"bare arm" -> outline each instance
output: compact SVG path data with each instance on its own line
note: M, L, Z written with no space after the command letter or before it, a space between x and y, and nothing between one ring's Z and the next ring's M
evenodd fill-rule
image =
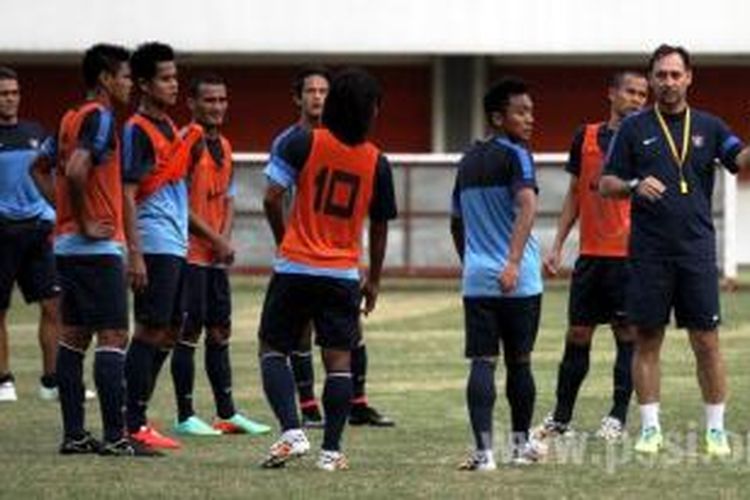
M38 155L30 168L30 174L36 186L39 191L49 204L55 207L55 197L54 178L52 174L52 165L50 159L47 157L42 155Z
M368 276L362 287L362 293L365 303L362 310L365 315L369 314L375 307L379 290L382 269L386 251L388 230L388 221L371 221L369 227L369 267Z
M537 196L535 192L532 188L522 188L515 194L515 201L518 211L515 221L511 238L508 258L505 267L498 278L500 283L501 290L505 293L509 293L515 290L518 283L519 267L523 254L524 249L530 235L533 225L535 217L537 204Z
M450 223L450 230L455 250L461 261L463 264L464 254L464 229L463 220L459 217L452 216Z
M229 239L221 232L216 231L202 218L191 209L189 212L189 228L191 232L210 241L213 248L216 253L216 260L220 263L231 264L234 258L234 251L230 244Z
M569 186L563 204L561 213L558 219L557 230L554 241L549 253L544 261L545 270L551 275L556 275L559 270L561 259L562 251L565 242L572 228L578 219L579 215L579 208L578 176L571 176Z
M133 183L125 183L124 188L123 213L124 225L128 248L128 278L131 286L134 291L138 291L144 289L147 285L147 276L144 258L142 252L140 237L137 226L137 208L135 199L138 186Z
M651 201L655 201L661 198L663 194L666 190L666 186L657 178L653 176L649 176L641 180L636 179L629 181L625 181L614 175L603 175L599 184L599 191L602 196L614 198L626 198L634 194L638 195Z
M282 186L274 183L269 183L264 196L263 205L265 216L272 232L277 246L280 246L284 236L285 231L284 210L284 195L287 189Z
M739 169L743 169L750 168L750 145L746 145L740 152L737 156L735 162Z

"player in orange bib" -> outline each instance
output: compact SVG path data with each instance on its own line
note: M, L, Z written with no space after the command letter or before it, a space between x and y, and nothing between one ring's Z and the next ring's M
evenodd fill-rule
M120 148L113 110L114 105L127 103L132 85L127 49L100 43L86 51L83 61L83 71L88 91L88 100L65 113L58 132L54 199L57 210L54 247L62 292L61 310L63 327L59 339L57 371L64 435L60 453L65 455L91 453L114 456L154 456L158 453L125 435L123 418L125 349L128 341L127 297L124 266L125 236L122 207L123 197L121 174ZM84 355L94 334L98 337L94 365L94 377L98 392L103 426L103 442L98 442L85 430L82 371ZM50 172L36 171L43 192L49 193Z
M280 467L291 458L305 454L310 446L301 426L295 402L294 378L287 357L298 346L298 337L309 322L313 322L327 374L323 396L325 428L318 468L331 471L348 468L340 447L341 436L349 414L353 389L350 354L359 342L360 302L365 315L374 309L377 297L386 242L388 221L396 216L391 169L385 157L366 139L380 103L380 87L371 76L361 70L346 70L331 82L322 117L323 128L311 130L299 128L279 152L280 161L271 162L265 172L270 182L264 200L267 217L279 246L263 309L259 333L262 376L266 395L280 423L282 435L272 447L263 467ZM369 216L370 267L366 279L360 284L359 268L364 220ZM293 185L296 190L289 220L285 222L283 215L283 196Z
M589 355L593 333L599 324L610 324L615 336L617 351L614 369L613 405L610 411L602 420L598 435L606 439L617 439L623 434L632 391L631 364L633 349L633 335L625 316L625 292L627 280L626 262L630 227L630 199L615 200L603 198L597 190L609 144L622 119L644 107L648 94L648 84L644 75L633 71L623 71L614 74L609 86L610 116L608 122L587 124L577 132L572 144L566 169L571 175L570 183L559 220L557 233L551 250L544 262L545 270L551 275L557 274L560 266L563 246L575 222L580 221L580 253L573 271L568 308L569 326L565 342L565 348L558 374L555 408L535 431L535 437L540 439L566 433L569 429L577 394L589 369Z
M269 161L269 169L274 162L285 163L279 153L300 128L309 130L321 127L321 121L324 103L329 89L331 76L326 68L318 66L309 66L303 68L295 75L292 86L293 101L300 111L299 120L279 134L273 141ZM312 324L308 324L299 338L299 343L290 356L290 362L294 375L297 388L303 428L323 428L324 422L314 390L314 373L312 353ZM368 362L368 356L364 336L352 352L351 357L353 384L353 395L349 421L350 425L366 425L380 427L391 427L396 424L392 419L382 414L369 404L366 392L366 381Z
M270 432L270 427L251 420L236 411L232 390L232 375L229 352L229 340L231 332L231 293L228 270L234 259L234 249L231 239L234 211L235 188L232 160L232 150L229 140L220 133L228 106L227 86L222 78L216 75L203 75L193 79L190 85L188 103L194 122L200 125L205 132L203 140L197 142L192 153L192 163L189 173L189 231L186 279L187 315L172 356L171 369L177 402L178 414L175 430L180 434L205 436L226 433L260 434ZM212 427L195 414L193 404L193 392L195 373L194 356L198 341L205 328L206 333L205 342L205 367L214 397L217 418Z

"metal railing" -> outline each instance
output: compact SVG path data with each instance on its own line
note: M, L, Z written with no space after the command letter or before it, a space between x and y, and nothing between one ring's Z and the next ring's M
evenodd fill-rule
M436 276L457 274L459 262L454 252L449 232L449 219L455 166L460 158L460 154L387 154L392 165L399 217L390 224L388 248L385 266L388 273L409 276ZM263 216L262 198L266 183L262 172L269 155L260 153L238 153L234 155L238 193L236 202L235 239L238 249L237 269L247 272L268 272L274 253L273 238ZM542 153L534 155L540 189L539 209L534 231L544 250L550 247L555 234L556 224L569 183L569 176L562 167L567 159L567 153ZM726 243L724 235L724 214L727 201L724 193L727 176L719 175L714 197L714 216L721 265L726 259ZM571 267L578 252L577 228L568 239L563 257L563 267Z

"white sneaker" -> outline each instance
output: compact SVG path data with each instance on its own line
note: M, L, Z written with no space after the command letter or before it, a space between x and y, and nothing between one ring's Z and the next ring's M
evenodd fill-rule
M596 433L597 437L601 438L607 441L613 441L621 439L625 432L623 423L618 419L608 415L603 418L599 429Z
M14 402L18 400L15 386L13 381L9 380L0 384L0 402Z
M493 456L491 452L477 450L470 454L465 461L459 465L458 469L464 471L492 471L497 469L497 467Z
M544 444L534 439L530 439L524 443L516 446L512 449L511 462L512 465L528 465L536 463L542 460L546 454L547 450Z
M568 423L557 422L554 418L553 413L549 413L544 419L542 423L532 430L531 435L534 440L538 441L551 440L564 435L572 435L573 431L571 425Z
M40 385L38 393L40 399L47 401L59 401L59 391L57 387L53 387L51 388ZM86 389L84 394L85 400L94 400L97 396L96 392L92 390Z
M279 468L284 466L287 461L304 455L310 450L310 444L306 436L302 430L298 429L291 429L284 432L276 442L270 447L269 454L261 464L262 468Z
M317 461L316 465L319 469L330 472L344 470L348 470L349 468L348 462L344 454L338 451L333 451L321 450L318 461Z

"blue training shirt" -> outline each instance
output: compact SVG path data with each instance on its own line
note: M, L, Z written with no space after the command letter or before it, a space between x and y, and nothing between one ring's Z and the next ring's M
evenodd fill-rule
M683 172L688 188L688 194L681 193L679 170L656 116L652 108L627 117L621 124L611 144L603 174L614 175L625 180L655 176L667 187L661 199L653 202L639 196L633 196L631 206L631 230L629 254L632 258L692 258L715 261L716 257L715 234L711 211L714 176L719 160L730 172L737 172L735 160L742 147L740 139L718 118L708 113L691 109L691 128L689 136L689 149ZM679 152L682 148L685 113L663 116Z
M29 168L39 154L53 156L52 145L54 140L47 137L41 126L33 122L21 121L13 125L0 125L0 217L12 220L21 220L37 218L51 222L55 221L55 211L39 192L30 175Z
M464 229L463 296L468 297L527 297L542 294L541 264L540 247L535 237L531 234L524 248L519 268L519 278L517 288L508 295L502 293L498 279L506 264L516 217L515 195L520 189L529 188L538 190L532 156L528 150L504 137L494 137L487 141L474 144L463 156L458 166L452 200L452 216L462 219Z
M137 207L137 224L141 242L141 252L148 254L165 254L183 257L187 256L189 204L187 183L184 178L179 181L167 183L140 203ZM137 183L153 169L156 162L154 148L147 134L136 124L129 123L124 126L122 156L123 178L125 183ZM174 139L173 130L167 120L160 120L144 115L170 140Z

